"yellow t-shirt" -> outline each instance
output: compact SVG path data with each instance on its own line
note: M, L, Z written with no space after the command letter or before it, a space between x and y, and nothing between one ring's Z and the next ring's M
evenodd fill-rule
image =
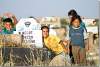
M55 53L58 54L64 51L64 50L61 44L59 44L60 40L57 36L50 35L46 38L44 38L44 42L46 47L51 50Z

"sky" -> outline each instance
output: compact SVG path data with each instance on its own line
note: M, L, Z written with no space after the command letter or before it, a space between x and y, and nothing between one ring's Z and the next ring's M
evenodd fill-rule
M2 14L6 12L11 12L16 15L17 18L27 17L32 16L37 17L41 17L54 16L67 17L67 14L70 9L75 9L78 13L79 15L89 18L98 18L99 6L98 0L0 0L0 14Z

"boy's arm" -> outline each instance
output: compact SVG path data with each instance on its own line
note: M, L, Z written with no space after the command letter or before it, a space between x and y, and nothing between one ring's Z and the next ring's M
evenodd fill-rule
M68 40L68 55L70 53L70 49L69 48L70 44L70 40Z
M85 29L84 32L84 37L85 49L88 50L88 35Z
M67 30L67 34L65 38L65 39L67 42L68 54L70 53L70 49L69 48L70 44L70 40L69 31L70 30L68 25Z

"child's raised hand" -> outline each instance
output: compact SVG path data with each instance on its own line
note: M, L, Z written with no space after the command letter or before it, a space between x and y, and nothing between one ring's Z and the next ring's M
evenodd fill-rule
M11 18L15 15L11 14L13 13L7 12L2 15L5 16L9 18Z

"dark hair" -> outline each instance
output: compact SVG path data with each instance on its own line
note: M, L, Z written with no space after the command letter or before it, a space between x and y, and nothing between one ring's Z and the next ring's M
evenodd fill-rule
M7 18L3 19L3 22L12 22L12 19L10 18Z
M41 30L46 29L48 29L49 32L49 27L47 26L43 26L42 25Z
M7 22L8 22L12 25L10 26L14 26L14 25L11 18L7 18L3 19L3 24Z
M72 9L68 12L68 16L72 16L73 17L77 15L77 14L76 10Z
M81 24L82 20L80 16L79 15L75 15L77 16L72 17L70 25L72 25L72 22L76 19L78 19Z

